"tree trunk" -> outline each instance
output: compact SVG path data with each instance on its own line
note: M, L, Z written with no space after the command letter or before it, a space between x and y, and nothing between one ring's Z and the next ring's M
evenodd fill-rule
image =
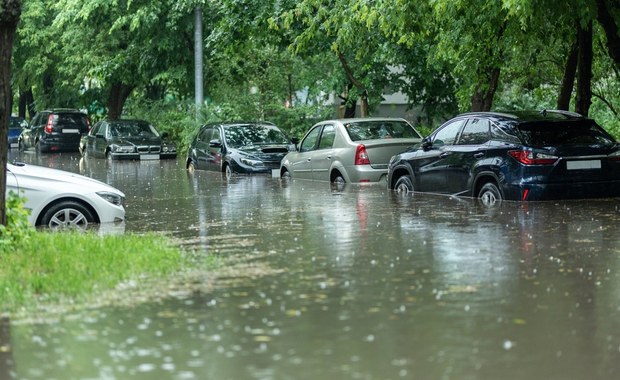
M27 119L32 119L32 118L36 112L34 104L34 98L31 86L26 91L20 91L19 97L18 108L18 116Z
M126 85L120 82L116 82L112 84L108 98L107 107L107 111L108 113L107 118L110 120L116 120L121 118L122 113L125 101L129 96L132 90L133 90L133 86Z
M5 225L7 221L6 214L6 171L8 155L8 128L11 111L10 107L12 94L11 89L11 62L13 43L17 26L21 12L21 0L0 0L0 172L0 224Z
M591 103L592 93L591 87L592 77L592 66L593 56L592 37L593 39L592 23L590 23L586 29L580 28L578 32L578 40L579 46L577 80L577 90L575 104L575 112L587 117Z
M618 33L618 26L615 21L610 9L609 2L604 0L596 0L597 8L597 19L605 31L607 43L608 54L612 58L616 65L620 67L620 37ZM617 0L614 3L618 6Z
M572 45L568 55L565 68L562 82L557 102L557 109L569 111L570 101L572 94L576 74L578 59L578 41L575 41Z
M487 82L482 85L478 85L472 96L471 100L472 106L472 111L476 112L483 111L490 111L493 104L494 95L497 89L498 84L500 75L500 68L496 67L492 69L492 70Z
M203 16L202 9L198 4L194 11L194 68L195 96L196 120L199 121L201 117L201 110L204 103L204 73L203 50Z

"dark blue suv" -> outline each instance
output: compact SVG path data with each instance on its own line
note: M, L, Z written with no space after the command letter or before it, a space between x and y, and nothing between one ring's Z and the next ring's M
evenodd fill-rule
M572 112L551 110L539 111L522 111L506 113L490 112L466 113L447 121L419 144L391 159L388 170L388 187L400 193L419 191L480 198L486 204L491 205L502 200L532 201L538 200L615 197L620 196L620 146L615 139L594 121Z

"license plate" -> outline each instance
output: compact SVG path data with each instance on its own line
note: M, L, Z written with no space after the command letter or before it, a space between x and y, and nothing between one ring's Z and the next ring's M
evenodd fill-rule
M10 148L16 148L18 147L18 143L11 143L10 146Z
M141 156L140 154L140 159L143 160L154 160L159 159L159 154L142 154Z
M600 169L601 167L601 161L599 160L583 160L581 161L567 161L567 170L573 170L594 169Z
M80 129L63 129L63 133L71 133L73 134L80 133L79 130Z

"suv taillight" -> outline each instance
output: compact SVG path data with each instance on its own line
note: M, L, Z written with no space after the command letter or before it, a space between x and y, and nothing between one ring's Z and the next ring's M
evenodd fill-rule
M45 133L51 134L53 130L53 126L57 118L57 115L54 115L50 114L46 125L44 129L45 131Z
M357 165L369 165L370 163L365 146L361 144L357 146L356 151L354 164Z
M507 153L514 158L519 162L524 165L552 165L556 163L559 157L551 155L541 153L537 153L530 151L518 150L514 150Z

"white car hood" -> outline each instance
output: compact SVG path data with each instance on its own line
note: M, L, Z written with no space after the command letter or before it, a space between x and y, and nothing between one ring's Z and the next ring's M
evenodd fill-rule
M113 187L100 181L81 175L65 171L33 165L23 164L16 165L7 163L7 170L12 173L18 176L27 176L34 180L44 180L49 182L51 186L61 186L65 184L72 187L77 185L85 190L90 188L93 192L102 191L107 191L118 194L124 197L124 193ZM17 184L20 188L19 178L17 178Z

